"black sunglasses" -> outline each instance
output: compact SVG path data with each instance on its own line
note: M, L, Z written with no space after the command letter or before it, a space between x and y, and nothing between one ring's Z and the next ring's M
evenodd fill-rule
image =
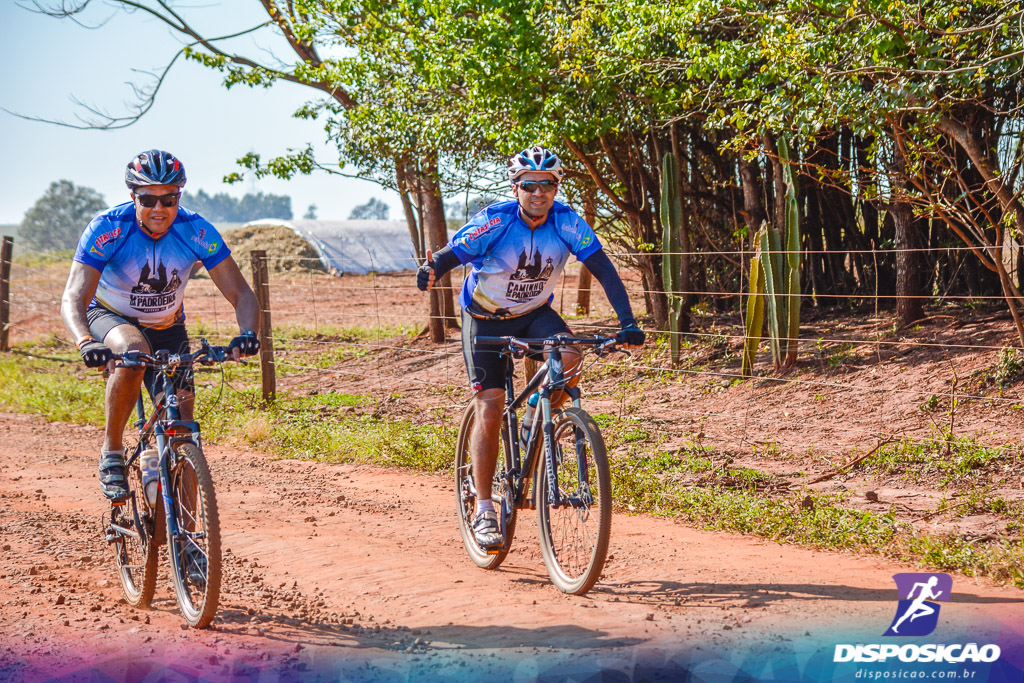
M181 193L173 193L162 195L140 194L136 194L135 197L143 207L150 208L156 207L158 200L163 207L172 207L176 205Z
M557 190L558 182L551 180L545 180L541 181L526 181L517 183L519 188L529 194L534 193L539 187L545 194Z

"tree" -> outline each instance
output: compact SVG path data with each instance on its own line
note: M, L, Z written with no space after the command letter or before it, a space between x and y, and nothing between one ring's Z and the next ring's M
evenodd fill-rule
M200 188L195 195L185 192L182 197L182 204L199 213L209 220L214 221L245 222L265 218L292 219L291 197L284 195L278 195L258 193L245 195L239 200L225 193L210 195Z
M137 88L142 100L130 116L109 116L96 107L88 110L97 118L85 127L104 128L128 126L151 108L163 79L181 55L225 74L224 86L268 87L281 80L318 90L320 99L309 102L295 114L302 118L327 118L325 129L339 151L338 163L317 163L310 146L264 162L253 152L239 161L259 176L269 174L285 179L317 170L371 179L398 190L417 254L427 247L437 250L448 240L441 196L440 140L454 144L460 124L453 119L434 118L422 110L423 102L442 98L410 81L410 65L419 59L416 54L402 53L402 58L393 62L374 58L379 52L375 43L395 33L381 18L390 8L344 0L282 2L278 0L252 0L266 11L268 19L253 26L224 27L219 34L201 32L177 9L164 0L113 0L110 4L126 12L138 12L163 23L187 42L154 79L153 86ZM445 321L457 328L450 277L446 275L431 294L431 307L443 312L430 315L431 339L443 342ZM57 2L37 1L37 12L78 21L91 0L64 0ZM224 41L246 35L266 39L276 46L287 45L290 56L283 49L258 47L236 51ZM361 169L356 174L341 171L349 162Z
M315 203L309 205L303 218L309 220L317 220L317 206Z
M43 251L70 249L75 247L85 227L94 216L107 207L105 199L95 189L75 186L70 180L60 180L52 183L44 194L26 213L18 229L18 238L27 248Z
M388 220L389 216L390 207L382 201L376 198L371 197L367 203L359 205L353 208L348 217L349 220Z

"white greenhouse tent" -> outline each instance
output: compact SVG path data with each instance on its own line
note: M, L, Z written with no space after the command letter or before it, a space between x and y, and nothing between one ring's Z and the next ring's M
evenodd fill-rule
M402 221L378 220L323 220L301 219L290 220L272 219L262 219L248 223L244 227L283 226L292 230L315 248L326 270L334 274L402 271L416 268L415 255L406 223Z

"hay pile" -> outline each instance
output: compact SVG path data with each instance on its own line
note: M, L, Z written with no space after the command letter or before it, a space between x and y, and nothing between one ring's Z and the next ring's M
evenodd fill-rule
M226 230L222 234L236 261L245 274L250 270L250 252L254 250L266 250L268 259L268 268L275 273L292 273L327 272L319 258L316 251L311 245L289 228L282 226L256 226Z

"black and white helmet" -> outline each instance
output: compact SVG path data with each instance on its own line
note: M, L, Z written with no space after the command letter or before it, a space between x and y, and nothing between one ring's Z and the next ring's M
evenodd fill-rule
M550 150L538 145L522 151L515 155L509 160L508 171L509 180L513 182L521 175L532 172L544 172L551 173L558 182L563 178L564 172L560 158Z
M181 187L185 185L186 181L184 166L178 159L168 152L153 149L139 154L128 163L125 176L126 185L133 191L138 187L152 185L174 185Z

